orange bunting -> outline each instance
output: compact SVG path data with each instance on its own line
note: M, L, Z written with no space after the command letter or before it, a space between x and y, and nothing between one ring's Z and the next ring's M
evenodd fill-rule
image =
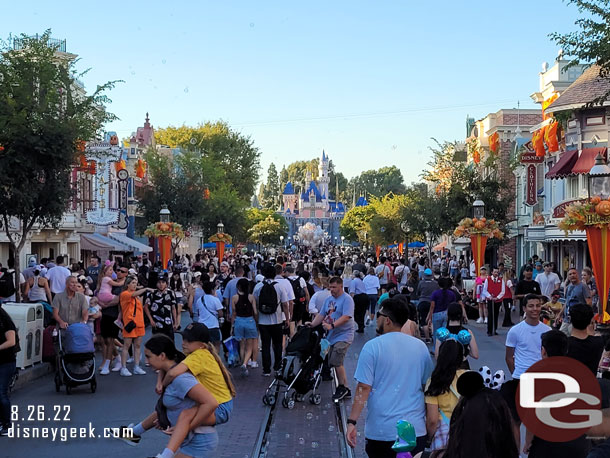
M544 157L546 152L544 146L543 137L544 139L544 128L534 132L532 136L532 145L537 157Z
M85 155L79 155L79 159L80 167L84 169L86 169L88 166L88 162L86 159Z
M125 160L121 159L120 161L115 162L115 168L116 172L119 172L121 170L126 169L126 165Z
M145 176L146 172L147 165L145 161L141 159L139 159L136 165L136 175L138 178L142 178Z
M481 160L479 151L477 150L476 149L473 153L473 160L475 164L479 164Z
M495 133L491 135L489 139L490 151L496 155L499 151L500 143L499 136L498 132L495 132Z
M558 139L557 134L558 126L558 122L554 122L546 127L545 133L544 140L547 146L548 152L551 153L559 151Z

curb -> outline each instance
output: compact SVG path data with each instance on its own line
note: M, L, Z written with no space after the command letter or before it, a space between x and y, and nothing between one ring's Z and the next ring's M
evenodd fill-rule
M53 366L50 363L44 362L19 370L18 378L12 390L14 392L20 389L28 383L49 374L54 372Z

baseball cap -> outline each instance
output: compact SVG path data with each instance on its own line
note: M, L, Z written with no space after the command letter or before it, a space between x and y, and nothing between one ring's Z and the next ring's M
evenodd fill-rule
M199 271L197 271L193 273L193 276L195 277L199 277L203 274Z
M36 258L34 257L30 257L28 264L28 267L34 267L36 264Z
M191 342L201 342L206 343L210 341L209 330L207 326L202 323L195 322L188 324L182 332L183 341L184 340Z
M264 275L260 274L259 274L255 276L256 283L258 283L263 282L265 278Z
M225 261L224 261L220 264L221 266L230 267L229 263Z
M130 268L128 272L131 275L137 275L137 271L133 268Z
M433 274L431 269L428 268L424 270L424 275L431 275Z

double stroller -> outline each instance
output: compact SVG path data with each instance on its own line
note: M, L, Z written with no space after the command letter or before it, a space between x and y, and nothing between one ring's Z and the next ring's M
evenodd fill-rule
M317 405L321 404L321 395L316 392L320 383L322 371L323 359L321 355L321 342L323 335L323 330L321 326L314 328L304 326L299 328L288 344L282 361L280 370L276 372L274 379L267 389L262 401L266 405L273 405L277 400L277 396L283 395L282 404L285 408L293 409L297 401L302 402L306 394L310 392L309 400L311 404Z
M84 323L76 323L69 326L66 330L57 329L57 342L58 347L56 365L55 383L56 391L59 392L62 384L66 386L66 393L71 394L73 387L85 384L90 384L91 392L95 393L97 385L95 375L95 356L94 337L90 327Z

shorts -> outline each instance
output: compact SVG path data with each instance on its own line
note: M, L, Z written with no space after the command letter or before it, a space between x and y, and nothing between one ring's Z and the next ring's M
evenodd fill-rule
M330 346L328 354L328 363L329 367L338 367L343 366L344 359L348 349L352 343L344 342L337 342Z
M114 323L117 318L107 315L102 315L101 319L100 328L100 333L103 338L110 338L117 339L119 332L119 327Z
M185 441L181 444L180 451L182 454L196 458L210 458L216 455L214 453L218 445L218 436L216 431L208 433L200 433L190 434Z
M419 324L422 326L426 325L427 316L428 316L430 310L431 304L429 301L420 301L417 306L418 315L419 319Z
M233 400L231 400L221 404L216 408L215 413L215 417L216 421L215 425L223 424L228 422L233 409Z
M255 321L253 317L241 317L237 316L234 325L234 337L239 341L247 339L254 339L258 338L258 332Z
M222 336L219 328L209 328L209 332L210 342L214 343L215 342L219 342L222 340Z
M370 314L374 315L376 311L376 307L378 299L378 295L376 294L368 294L369 304L370 310Z
M306 316L307 312L306 307L304 302L295 302L293 308L293 313L290 321L295 322L301 322Z

